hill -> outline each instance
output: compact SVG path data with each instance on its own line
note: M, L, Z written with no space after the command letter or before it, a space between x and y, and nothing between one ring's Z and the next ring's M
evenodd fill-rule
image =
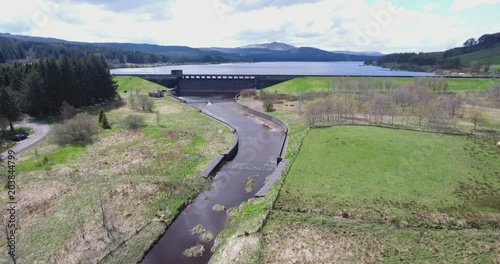
M376 64L380 66L396 69L419 71L454 70L467 71L473 73L487 73L492 69L500 70L500 32L493 34L486 34L482 36L477 40L471 38L465 41L463 47L459 47L440 52L422 53L395 53L386 55L380 58ZM372 64L368 60L365 64Z
M292 61L362 61L379 59L380 55L374 55L331 52L311 47L296 47L283 43L276 42L250 45L236 48L195 48L184 46L168 46L152 44L126 43L92 43L68 41L59 39L17 35L5 33L0 33L0 63L37 59L48 57L58 57L62 55L77 54L81 56L89 54L100 54L105 57L110 64L118 65L122 67L128 64L186 63L212 63L245 62Z
M471 65L471 63L475 61L477 62L490 63L490 68L497 70L500 70L500 42L494 46L490 48L472 52L453 57L451 58L456 58L460 59L460 62L463 67L467 67Z
M240 48L247 49L259 49L278 50L284 51L289 50L296 49L296 47L289 45L285 43L275 42L270 43L258 44L247 45Z

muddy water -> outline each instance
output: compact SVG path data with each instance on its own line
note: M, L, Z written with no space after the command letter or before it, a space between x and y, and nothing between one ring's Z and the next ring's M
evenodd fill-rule
M232 110L234 102L215 102L210 104L202 103L190 103L206 113L223 120L228 123L238 131L239 139L239 151L233 160L225 164L215 176L210 190L200 194L193 204L189 205L172 224L167 230L163 236L144 258L143 262L148 264L157 263L207 263L212 255L211 251L213 240L202 244L199 240L199 235L192 235L191 230L200 223L205 230L210 231L215 238L223 229L227 219L227 209L238 205L252 197L262 187L267 176L271 175L276 167L276 161L284 136L282 131L271 130L254 119L236 111ZM199 244L204 245L204 252L201 257L193 258L188 258L183 255L184 250ZM248 193L245 189L247 180L250 176L254 181L253 190ZM215 212L211 209L217 204L224 205L225 210L221 212Z

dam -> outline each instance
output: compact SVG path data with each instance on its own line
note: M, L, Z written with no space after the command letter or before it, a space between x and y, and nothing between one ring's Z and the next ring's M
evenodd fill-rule
M174 89L174 94L178 96L190 96L194 95L198 96L209 95L225 95L233 97L244 89L261 89L302 76L294 75L260 75L240 74L236 75L230 74L185 74L180 70L172 70L170 74L113 74L116 76L124 75L129 76L136 76L158 84L167 87Z

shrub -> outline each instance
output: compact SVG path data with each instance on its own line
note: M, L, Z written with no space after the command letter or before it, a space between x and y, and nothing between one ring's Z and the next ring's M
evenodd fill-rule
M123 126L129 129L137 129L143 126L144 126L144 119L142 116L134 114L129 114L131 115L126 116L124 120L123 121Z
M240 94L243 97L249 97L256 96L257 94L257 90L255 89L245 89L241 91Z
M101 125L102 124L104 116L105 115L103 109L100 109L99 115L98 117L98 121Z
M77 110L71 105L65 101L62 104L60 111L60 116L62 120L64 120L72 118L77 114Z
M275 110L274 107L273 102L270 100L265 100L263 104L264 110L267 112L273 112Z
M104 113L102 119L100 123L102 128L107 129L111 129L111 127L109 123L105 114Z
M55 143L60 145L73 144L88 143L92 141L94 135L96 135L98 131L94 119L90 115L86 114L77 114L74 118L66 120L61 124L56 125L54 129L54 137Z
M133 109L140 110L148 112L153 112L154 108L155 107L153 98L149 97L148 95L142 94L135 94L129 96L129 103L131 108Z

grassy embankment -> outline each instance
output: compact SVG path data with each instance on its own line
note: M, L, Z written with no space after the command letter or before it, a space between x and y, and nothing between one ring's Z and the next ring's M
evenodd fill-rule
M287 122L290 128L290 143L287 149L287 157L291 162L285 172L286 181L279 181L265 198L254 199L240 206L239 210L232 210L232 217L227 227L217 240L219 246L210 263L230 262L235 263L285 263L294 261L313 263L405 262L410 263L440 260L453 262L467 260L477 263L500 258L500 247L495 231L499 223L498 194L500 190L499 152L494 146L495 139L490 138L487 143L479 138L458 137L416 132L365 127L348 127L308 130L301 119L299 103L295 101L275 105L277 111L270 114ZM311 80L297 79L272 87L266 90L281 89L280 93L289 93L283 86L294 91L308 92L325 78L315 78ZM251 99L240 99L243 103L262 112L262 102ZM465 90L470 84L459 84L457 90ZM301 151L301 142L305 136L307 141ZM279 192L277 204L273 205Z
M102 263L137 263L143 254L162 233L181 207L203 189L208 187L209 182L199 177L199 172L217 155L224 152L232 145L233 136L229 128L168 97L155 100L156 113L137 112L126 106L115 107L112 103L102 106L113 129L100 131L92 144L77 146L56 146L49 138L19 155L19 162L16 167L19 204L18 217L22 232L18 232L17 247L18 263L50 262L59 263L94 263L102 259ZM142 86L141 91L148 91L157 85L139 79L125 80L130 77L116 77L122 91ZM143 116L146 126L137 130L129 130L121 126L122 120L131 113ZM100 107L82 110L96 117ZM5 237L2 231L1 247L5 247ZM114 254L107 258L103 259L112 249ZM1 262L7 261L5 253ZM0 201L5 204L5 196Z
M497 44L497 45L491 48L464 54L456 57L460 58L461 65L465 67L469 67L473 61L481 62L490 63L490 68L497 70L500 70L500 44Z
M117 82L118 86L118 91L117 89L118 94L122 95L125 91L128 93L138 91L139 93L143 93L147 94L148 93L152 90L154 89L158 89L162 90L164 89L168 89L157 84L150 82L138 77L132 76L118 76L120 77L115 77L115 81Z
M332 90L332 86L338 81L360 80L367 77L305 77L303 78L298 78L285 82L276 85L265 89L266 91L287 94L292 94L297 95L305 93L322 92L328 92ZM500 79L472 78L463 79L455 78L448 78L448 90L457 92L460 91L479 91L487 89L494 85L500 85ZM411 82L412 78L382 78L388 81L397 87L397 86ZM368 79L378 80L381 78L369 78Z

